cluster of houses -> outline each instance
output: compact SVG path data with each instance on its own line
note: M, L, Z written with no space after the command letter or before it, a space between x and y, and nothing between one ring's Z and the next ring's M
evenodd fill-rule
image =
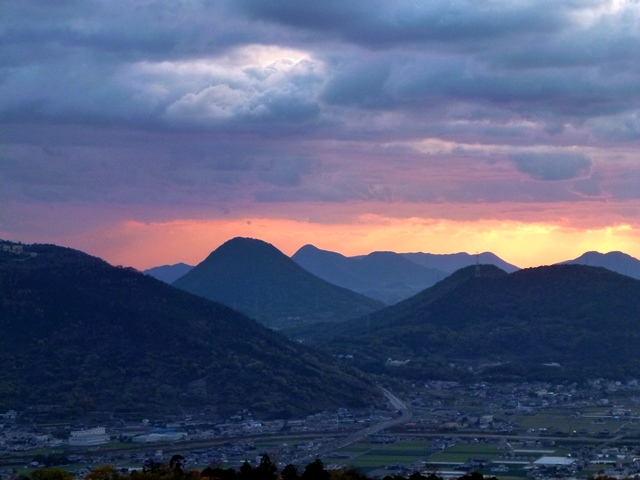
M638 382L615 382L596 380L587 385L538 383L510 384L464 384L440 381L405 385L405 392L395 392L410 404L413 416L410 421L366 440L381 444L403 441L403 435L425 436L424 468L430 468L430 457L460 444L482 441L500 443L500 454L488 460L472 459L464 467L470 469L482 468L496 476L510 476L517 470L531 478L571 477L582 471L602 471L611 476L640 473L640 448L624 447L623 435L640 432L640 391ZM37 421L20 417L41 413L10 411L0 415L0 451L20 451L68 445L68 452L84 456L95 447L111 442L129 442L143 445L152 444L151 455L179 442L198 442L225 439L226 444L189 452L188 443L179 446L191 462L224 461L227 465L253 458L264 452L241 440L276 433L290 438L268 452L280 460L293 459L323 451L338 438L389 420L396 412L385 402L365 409L325 412L298 419L262 421L253 418L250 412L244 411L226 419L203 413L163 420L128 422L115 419L103 426L79 429L67 426L63 433L31 428ZM583 427L573 432L542 428L533 421L538 414L543 419L546 411L567 411L568 424L577 419ZM572 449L559 449L554 442L559 434L567 445L583 445ZM347 452L335 451L326 460L340 463ZM118 458L102 457L94 461L107 463L118 462ZM400 465L394 474L407 468L415 470L417 465ZM129 461L142 459L143 446ZM444 474L446 466L439 466L438 474ZM452 475L460 469L450 466ZM602 443L607 448L592 448Z
M24 245L7 242L0 240L0 252L9 253L15 255L27 255L31 257L37 256L36 252L29 252L24 250Z
M68 446L87 447L105 444L111 442L111 437L107 435L105 427L96 427L96 428L74 431L70 431ZM120 439L125 440L129 440L134 443L151 443L174 442L186 440L188 436L186 432L176 431L169 429L157 429L145 434L131 435L121 435Z

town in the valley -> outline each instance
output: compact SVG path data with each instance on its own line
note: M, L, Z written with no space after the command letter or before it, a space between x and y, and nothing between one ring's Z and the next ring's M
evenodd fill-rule
M126 471L142 468L147 462L167 462L175 454L184 455L186 468L202 469L208 466L238 467L246 461L256 464L265 453L281 467L287 464L304 465L318 458L330 469L355 467L370 476L409 475L413 472L456 478L473 471L500 478L586 478L602 475L626 478L640 473L640 386L637 381L618 382L599 379L582 384L522 383L477 383L464 385L457 382L396 383L385 389L388 400L365 409L328 411L302 418L262 421L245 410L224 419L209 412L192 412L169 418L122 418L110 412L97 412L84 424L55 420L55 406L43 406L19 412L10 411L0 414L0 477L7 479L43 466L60 466L80 478L96 467L107 464Z

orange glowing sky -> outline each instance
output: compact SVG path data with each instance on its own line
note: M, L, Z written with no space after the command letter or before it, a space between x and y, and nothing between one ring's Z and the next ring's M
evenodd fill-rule
M365 254L378 250L405 252L451 253L462 252L474 253L492 251L508 262L523 268L554 263L575 258L587 251L622 251L640 258L640 225L621 222L612 225L600 222L588 226L593 205L583 205L583 219L575 205L554 206L557 217L573 213L571 217L554 223L535 219L537 215L543 219L550 206L540 206L540 212L526 222L509 219L511 209L520 210L519 206L502 207L504 218L474 220L472 210L479 206L469 205L447 209L454 219L422 218L416 215L400 218L383 214L352 215L349 210L359 210L354 206L341 212L334 208L333 218L323 223L303 218L247 217L232 219L188 219L157 222L115 221L79 232L68 233L64 225L50 241L78 248L105 259L111 263L132 266L141 270L160 265L182 262L195 265L221 244L236 236L258 238L273 244L287 255L292 255L300 247L309 243L326 250L336 251L348 256ZM386 205L380 210L397 210L399 206ZM70 218L78 218L78 211L69 212ZM406 208L410 214L418 207Z
M586 251L595 250L603 253L619 250L640 258L640 230L624 225L591 230L570 229L548 224L526 224L514 222L480 221L472 222L436 221L414 218L399 220L370 216L355 224L341 224L322 225L278 219L252 218L230 221L179 221L167 223L143 224L132 222L123 225L117 235L131 240L126 249L110 251L106 245L104 256L112 259L117 263L147 268L161 264L182 262L196 264L203 260L213 248L234 236L258 238L273 244L289 256L302 246L311 242L321 249L336 251L348 256L364 254L379 250L406 252L454 253L463 251L472 253L488 251L497 252L502 259L521 267L527 267L553 263L575 258Z

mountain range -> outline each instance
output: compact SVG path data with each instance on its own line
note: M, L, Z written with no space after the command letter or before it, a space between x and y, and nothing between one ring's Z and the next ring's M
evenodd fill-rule
M312 245L304 245L290 258L310 273L334 285L345 288L390 305L407 298L430 286L459 269L478 262L495 265L508 272L517 271L517 267L506 262L490 252L485 252L478 255L471 255L466 253L444 254L412 253L401 253L378 251L366 255L347 257L339 253L320 249ZM191 270L193 266L180 263L173 265L167 265L151 268L143 272L167 283L173 283Z
M637 376L640 360L640 281L597 267L578 265L558 265L526 269L509 274L490 264L462 269L414 297L369 315L327 329L320 326L306 332L305 341L311 341L339 356L349 356L357 366L372 372L383 372L415 378L473 378L478 375L492 379L630 377Z
M215 250L203 261L173 283L177 287L205 298L223 303L242 312L268 326L279 329L317 322L339 322L378 310L384 306L381 302L344 288L339 287L319 278L301 267L272 245L257 239L237 237L226 242Z
M640 279L640 260L622 252L611 252L604 254L594 251L590 251L573 260L562 262L562 264L578 264L590 266L602 267L607 269L636 279Z
M159 266L144 271L144 273L164 282L170 284L190 271L193 267L193 266L181 262L176 264Z
M338 253L319 249L312 245L305 245L290 258L311 273L331 283L379 300L387 304L392 304L415 294L447 276L446 272L420 265L394 252L374 252L365 256L347 257Z
M416 252L414 253L405 253L399 254L404 257L418 264L426 267L440 270L450 274L462 268L477 264L481 264L494 265L508 273L513 273L520 268L503 260L491 252L485 252L473 255L464 252L449 254L434 254L428 253Z
M312 245L304 245L291 258L308 271L329 282L382 301L388 305L393 304L410 297L431 286L461 268L481 262L495 265L509 273L519 270L516 266L509 264L490 252L485 252L478 255L470 255L466 253L445 254L411 253L399 253L383 251L373 252L367 255L348 257L335 252L319 249Z
M291 341L231 308L179 289L129 268L113 267L102 260L72 249L50 245L25 245L1 241L0 260L0 410L46 405L67 416L99 410L131 415L209 408L223 415L247 408L261 417L285 417L345 406L365 406L380 397L372 382L362 371L418 380L441 378L459 380L580 380L599 377L618 379L635 378L640 366L640 281L600 267L564 264L518 270L510 274L493 265L473 265L457 271L402 302L389 306L316 278L270 244L258 240L238 238L227 242L176 282L182 287L215 288L226 295L226 305L243 305L249 313L278 326L315 349ZM398 262L396 255L373 255L374 260ZM625 256L606 255L607 261L617 258L630 262ZM594 255L580 261L594 262Z
M320 249L312 245L304 245L290 258L306 270L329 283L348 289L390 305L410 297L456 271L462 268L476 264L492 264L510 274L520 269L516 266L508 263L491 252L485 252L475 255L464 253L447 254L375 252L365 255L348 257L338 253ZM640 260L621 252L611 252L604 254L596 252L587 252L577 258L560 264L578 264L603 267L615 272L640 280ZM143 272L170 284L194 267L181 263L174 265L167 265L150 269Z
M367 405L379 395L371 382L353 368L338 365L328 357L289 340L228 307L185 292L129 268L114 267L99 259L75 250L51 245L20 245L3 241L0 257L0 410L47 405L62 415L79 415L96 410L138 415L184 411L194 408L208 408L225 415L245 408L262 417L285 417L341 407Z

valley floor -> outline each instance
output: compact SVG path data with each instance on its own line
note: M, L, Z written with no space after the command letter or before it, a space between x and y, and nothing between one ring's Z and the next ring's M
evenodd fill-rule
M80 476L99 465L110 464L128 468L139 468L150 459L162 463L178 453L186 456L188 468L203 468L211 464L238 466L245 461L257 462L264 452L282 467L288 463L304 465L319 457L330 468L354 466L372 476L408 474L415 471L458 477L465 472L474 471L501 478L589 477L602 473L611 476L629 476L640 472L640 389L635 381L624 384L599 380L585 385L553 385L544 383L491 385L486 383L464 385L453 382L394 385L394 393L388 391L390 403L356 411L343 409L294 420L265 422L251 418L248 411L218 422L196 417L146 422L104 421L110 443L87 447L71 447L58 437L81 426L64 424L36 424L24 415L5 414L0 432L0 469L35 467L57 457L64 456L68 468ZM163 439L162 434L181 434ZM140 443L145 439L159 443Z

